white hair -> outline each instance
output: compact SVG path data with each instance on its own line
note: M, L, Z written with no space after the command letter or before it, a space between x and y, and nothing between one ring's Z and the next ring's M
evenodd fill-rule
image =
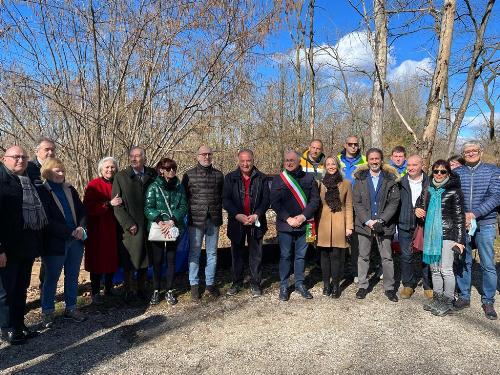
M103 158L98 162L98 166L97 168L99 177L102 177L102 169L105 163L109 161L112 161L115 166L115 167L118 172L119 166L118 167L118 162L114 157L110 156L108 156Z
M477 140L472 140L465 142L462 146L462 153L464 153L465 149L472 146L473 147L478 147L480 151L483 151L483 146L481 142Z
M293 149L288 149L284 152L283 156L284 154L284 159L286 159L286 156L291 153L295 154L298 160L300 161L301 155L300 153Z

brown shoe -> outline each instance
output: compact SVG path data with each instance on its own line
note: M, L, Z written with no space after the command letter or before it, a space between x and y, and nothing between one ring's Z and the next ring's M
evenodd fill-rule
M410 287L404 287L402 291L400 293L400 297L403 299L408 299L413 295L414 291L414 289Z
M427 290L424 290L424 297L430 300L434 299L433 298L433 290L429 290L431 289Z

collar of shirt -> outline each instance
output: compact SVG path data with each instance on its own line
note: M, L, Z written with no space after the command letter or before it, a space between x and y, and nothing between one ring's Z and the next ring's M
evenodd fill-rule
M133 168L133 170L136 175L143 176L145 174L145 170L144 168L140 171L138 171Z

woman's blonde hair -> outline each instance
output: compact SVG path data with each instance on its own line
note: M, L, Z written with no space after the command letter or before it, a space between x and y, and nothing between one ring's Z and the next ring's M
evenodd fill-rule
M47 158L43 163L41 169L41 176L44 180L48 180L50 176L51 170L55 168L65 169L63 162L60 159L56 158Z

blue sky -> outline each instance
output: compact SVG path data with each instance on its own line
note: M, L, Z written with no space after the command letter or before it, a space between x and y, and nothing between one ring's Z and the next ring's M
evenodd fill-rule
M352 37L354 32L363 33L366 29L362 24L360 16L351 6L347 0L317 0L315 11L315 44L319 45L344 46L343 51L351 60L355 56L366 55L368 49L359 44L352 45L352 41L358 39ZM390 58L391 62L388 71L389 79L410 74L432 74L437 45L436 39L432 30L425 29L423 26L433 25L429 15L414 26L419 31L402 37L395 40L390 49ZM286 23L282 22L284 26L267 40L263 49L259 51L269 58L266 63L261 64L257 70L265 77L273 75L276 64L271 61L278 54L289 54L293 46ZM478 126L481 126L482 116L478 116L480 108L488 112L486 105L473 99L481 97L482 87L478 80L475 90L476 94L471 102L464 124L471 123L462 130L461 137L467 138L474 137ZM471 42L471 34L464 33L463 25L458 20L455 24L453 44L453 50L456 51ZM497 26L499 19L496 5L490 20L486 34L499 36L499 27ZM405 14L392 15L389 21L389 30L407 21L410 15ZM455 89L464 81L464 75L450 78L451 87ZM482 0L474 3L479 4L478 11L482 11L484 7ZM371 1L366 1L367 5L371 5ZM460 95L456 95L459 100ZM458 106L458 101L454 104Z

